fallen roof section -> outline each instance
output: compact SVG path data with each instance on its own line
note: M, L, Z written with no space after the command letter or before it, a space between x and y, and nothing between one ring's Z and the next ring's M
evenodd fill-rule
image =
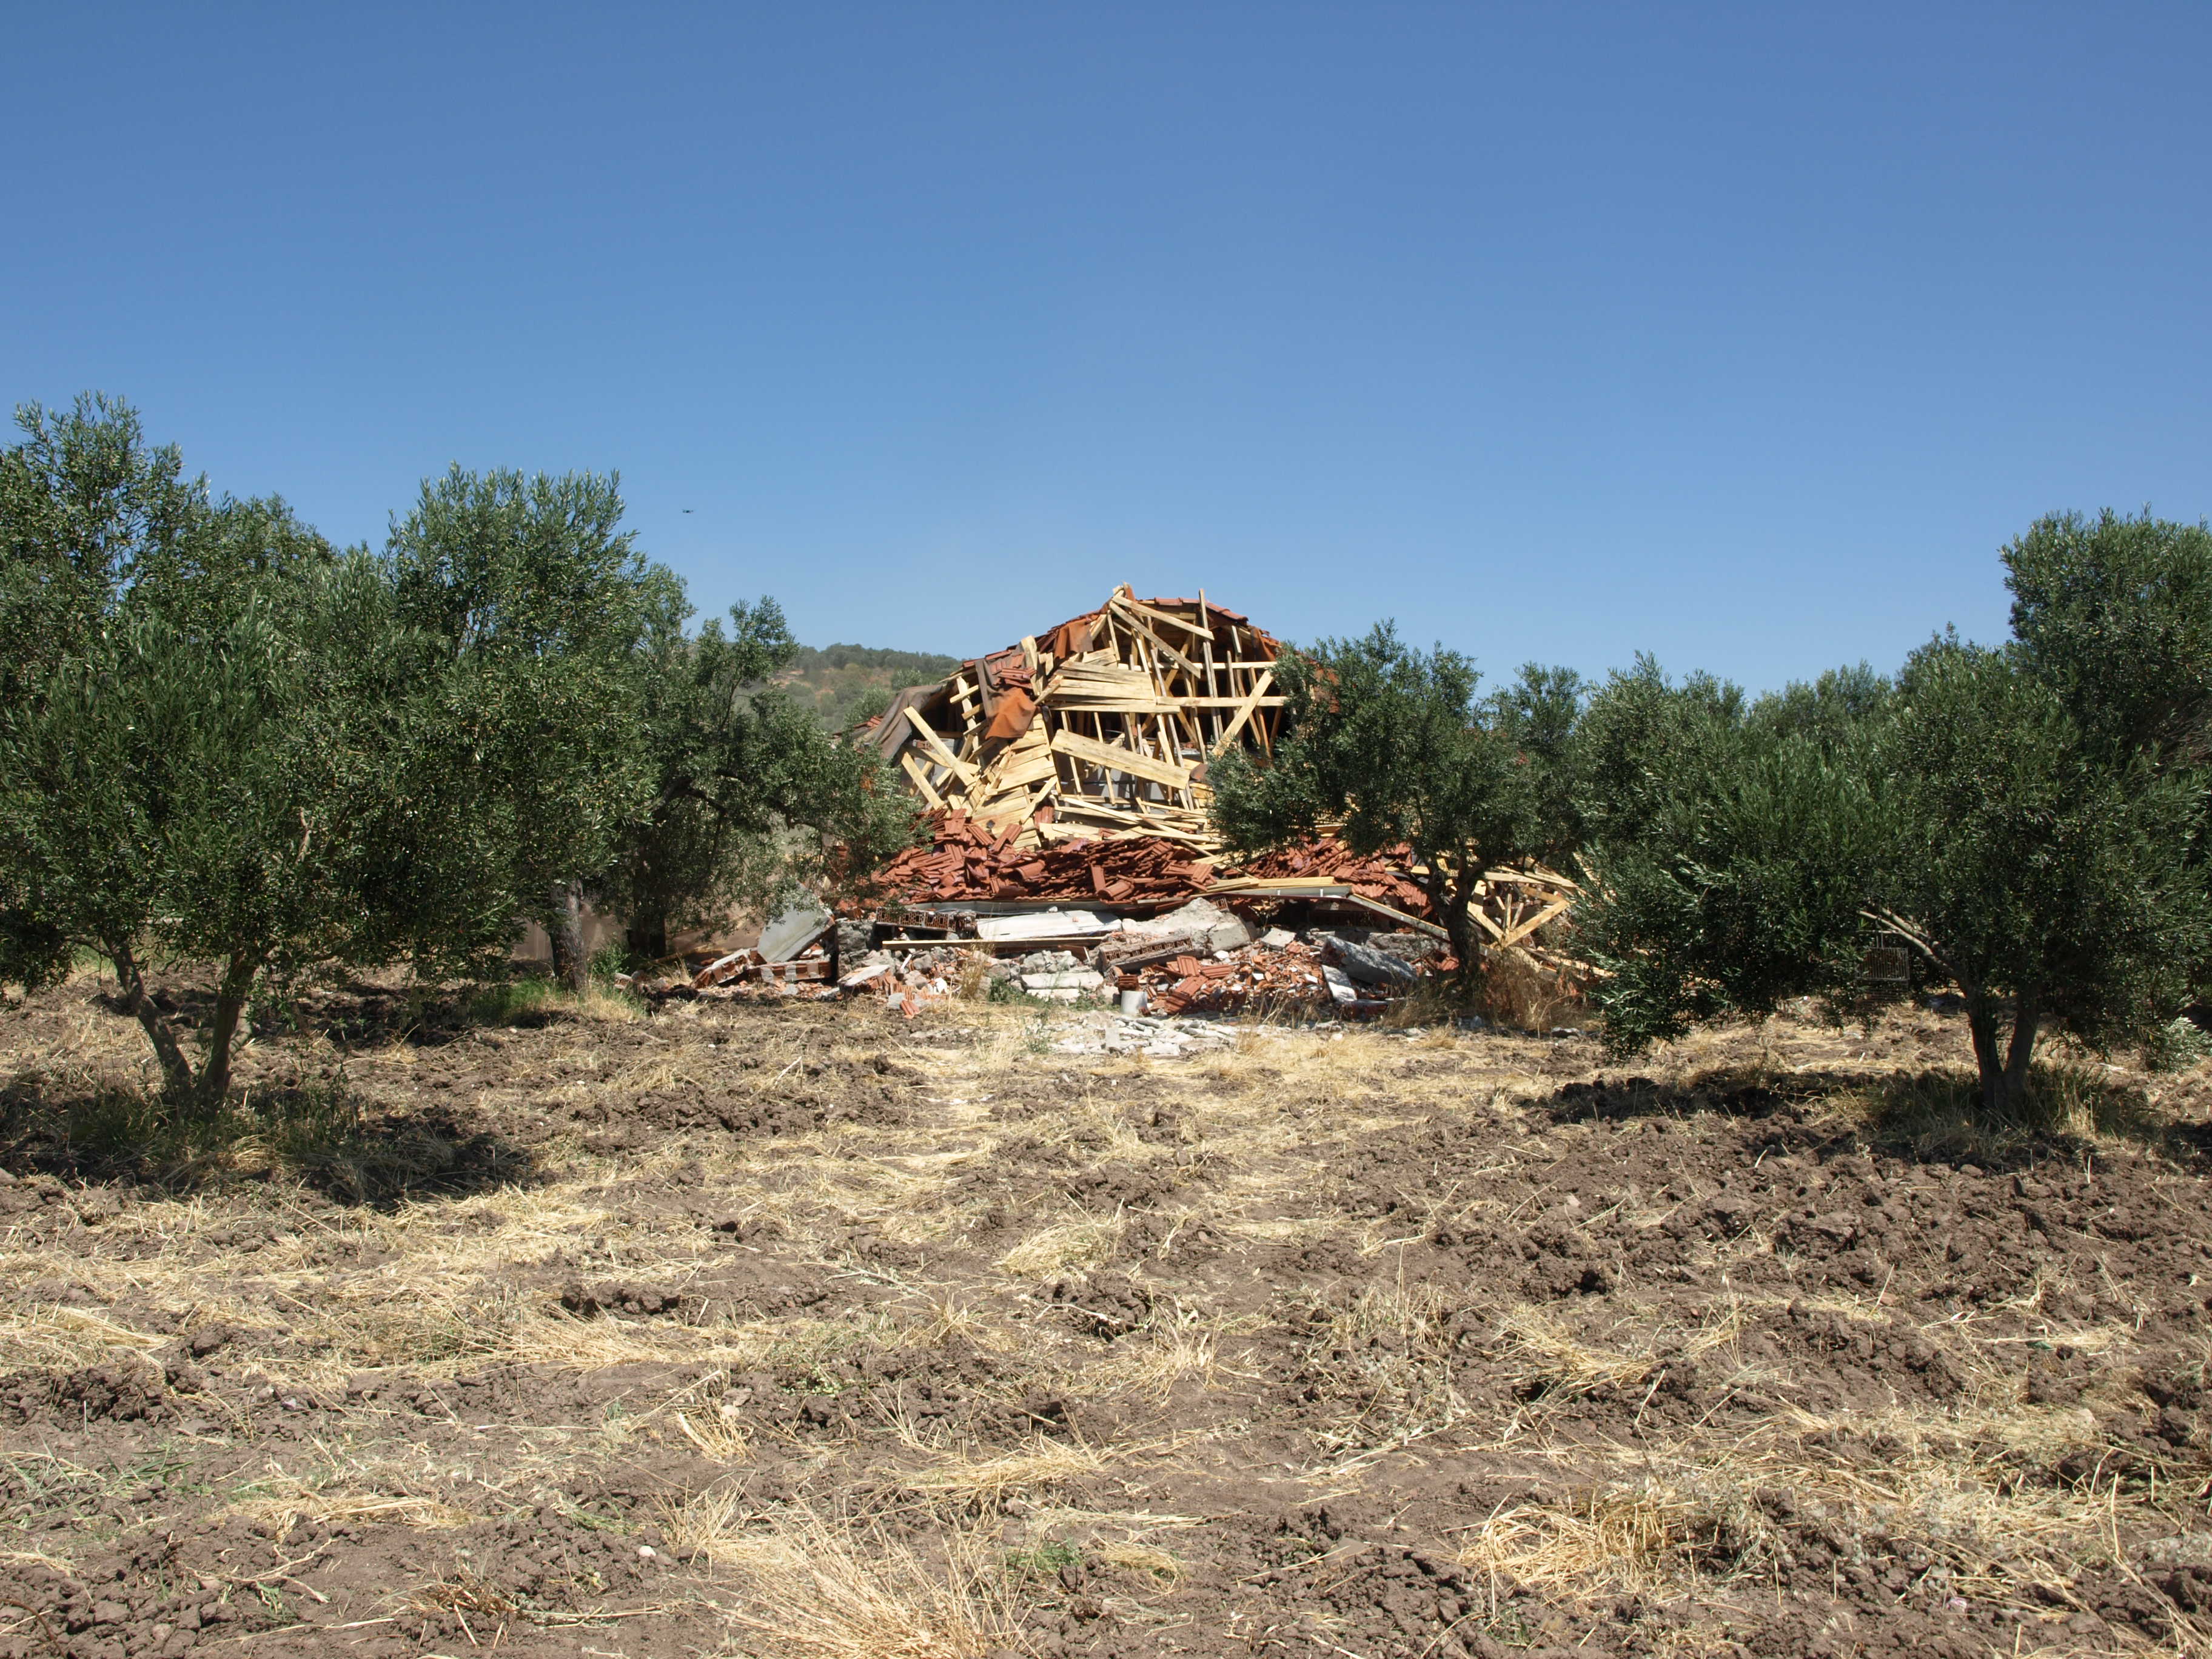
M928 806L972 823L1007 851L1035 852L1080 838L1135 835L1163 837L1202 857L1221 845L1208 817L1207 764L1233 746L1271 752L1283 700L1273 683L1280 644L1243 617L1200 598L1138 599L1125 583L1099 609L1006 649L965 663L943 683L904 690L866 734Z

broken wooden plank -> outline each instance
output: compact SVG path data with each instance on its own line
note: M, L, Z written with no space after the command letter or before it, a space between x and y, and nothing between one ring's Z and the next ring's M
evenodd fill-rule
M911 751L901 752L899 758L902 770L927 803L933 808L944 810L947 805L929 781L926 769Z
M979 775L972 764L958 757L944 742L942 738L914 708L908 707L904 712L926 748L939 763L947 768L967 786L973 787Z
M1065 729L1054 734L1051 740L1053 750L1079 762L1178 788L1188 787L1189 769L1117 747Z
M1534 915L1521 921L1498 938L1495 948L1504 949L1521 943L1547 923L1568 911L1574 902L1571 899L1562 899L1553 903Z

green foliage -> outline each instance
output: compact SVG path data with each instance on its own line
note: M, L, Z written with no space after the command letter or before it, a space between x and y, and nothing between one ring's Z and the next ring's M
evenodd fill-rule
M2162 1027L2142 1048L2142 1060L2144 1069L2155 1072L2176 1072L2187 1070L2212 1054L2212 1041L2187 1016L2178 1016Z
M592 883L654 897L668 914L822 871L825 836L850 834L864 858L902 842L913 821L902 793L878 787L873 756L840 746L762 684L791 648L773 605L734 611L732 630L686 640L682 584L636 551L612 477L452 472L427 484L382 556L337 553L278 501L214 501L170 449L149 448L127 406L86 398L68 415L21 410L24 441L0 455L0 978L31 986L54 981L88 949L109 962L161 1066L166 1095L207 1114L225 1097L234 1035L249 1000L322 964L410 962L427 975L482 969L505 951L522 914L556 915ZM198 1056L147 989L148 973L169 963L213 970L216 994Z
M679 580L637 551L634 534L619 527L623 507L614 476L467 472L458 467L424 484L415 508L394 526L387 549L399 619L443 642L465 705L452 710L468 750L421 780L445 818L471 815L489 833L477 836L477 848L504 847L507 865L493 879L536 900L563 971L580 988L586 969L572 939L583 889L609 869L623 839L650 807L655 780L643 716L653 660L649 643L678 631L688 609ZM466 799L448 807L441 796L459 787Z
M1325 823L1341 822L1345 842L1364 854L1404 843L1426 871L1431 896L1463 965L1471 970L1481 953L1470 913L1475 880L1497 861L1555 856L1575 841L1571 738L1582 687L1571 672L1527 667L1516 683L1478 703L1479 673L1468 658L1440 647L1425 653L1407 646L1387 623L1358 641L1323 640L1310 652L1288 653L1276 669L1285 699L1284 726L1269 763L1231 750L1213 763L1214 822L1233 848L1248 852L1308 839Z
M1018 1577L1040 1580L1051 1577L1068 1567L1079 1565L1084 1558L1082 1549L1071 1543L1054 1539L1024 1549L1008 1551L1006 1558L1007 1570Z
M1675 686L1650 656L1639 654L1632 670L1616 671L1593 693L1577 730L1576 774L1586 836L1603 841L1635 836L1642 826L1681 796L1677 781L1684 775L1709 775L1714 763L1713 747L1744 720L1744 700L1740 689L1699 672Z
M916 818L909 797L889 782L873 750L836 742L805 708L769 680L798 653L779 607L768 599L732 608L728 634L711 620L695 639L665 626L647 647L641 748L655 767L654 792L647 810L629 830L599 889L605 902L629 916L630 951L642 961L664 957L672 932L721 922L740 904L767 909L852 872L870 872L913 838Z
M1769 1012L1785 998L1844 988L1854 975L1865 925L1858 914L1881 856L1881 811L1865 760L1867 732L1850 722L1802 717L1825 700L1820 689L1801 687L1748 709L1738 690L1700 676L1675 686L1648 659L1615 675L1593 696L1582 732L1589 817L1597 833L1588 860L1595 877L1577 910L1577 948L1608 973L1592 990L1611 1045L1624 1052L1681 1034L1692 1023L1733 1012Z
M855 668L887 672L902 684L918 684L945 678L958 665L960 659L942 654L847 644L834 644L825 647L796 647L788 665L806 672L823 668L836 671Z
M187 568L211 535L213 514L204 478L186 479L175 447L148 447L135 410L99 394L86 394L64 413L27 404L16 411L24 441L0 454L0 700L12 705L27 695L35 673L88 647L142 571Z
M2140 1037L2166 1020L2187 997L2189 966L2209 920L2201 877L2190 863L2199 782L2187 773L2160 773L2144 754L2114 748L2075 721L2058 692L2002 651L1984 650L1942 638L1921 649L1905 667L1878 757L1892 778L1893 842L1877 901L1961 988L1989 1081L1999 1000L2010 1002L2015 1034L2003 1073L2015 1092L2039 1025L2059 1025L2100 1048Z
M1615 1047L1631 1049L1723 1012L1764 1012L1790 995L1845 994L1876 928L1901 936L1961 989L1977 1055L1983 1109L2010 1121L2030 1110L2032 1057L2039 1032L2061 1028L2096 1048L2152 1039L2200 979L2212 922L2201 854L2206 781L2194 763L2212 659L2197 659L2212 629L2201 615L2209 545L2200 530L2106 517L2047 519L2009 550L2021 640L1995 651L1942 635L1915 653L1891 685L1861 665L1745 708L1732 689L1697 682L1673 688L1646 662L1600 691L1583 726L1594 882L1577 915L1584 950L1612 975L1594 993Z
M2122 752L2144 751L2160 763L2200 765L2212 759L2212 530L2207 526L2118 515L2107 509L2093 520L2077 514L2048 514L2003 550L2015 636L2027 669L2054 692L2090 738Z
M205 1104L224 1091L236 1022L258 975L333 957L359 957L375 929L358 884L363 822L358 788L381 763L375 726L345 693L351 670L324 648L378 616L374 584L275 501L210 501L202 483L183 483L174 451L149 449L127 408L85 398L68 417L23 410L24 442L1 459L0 538L9 551L0 586L11 617L43 618L52 634L9 663L21 694L0 709L0 976L30 985L58 978L84 948L103 955L152 1042L169 1094ZM144 993L149 962L180 958L214 963L217 982L204 1056L195 1067L173 1024ZM387 660L400 654L380 632L372 651Z

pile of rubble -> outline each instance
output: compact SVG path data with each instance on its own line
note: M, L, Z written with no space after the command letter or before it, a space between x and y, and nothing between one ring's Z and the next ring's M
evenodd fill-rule
M1407 991L1420 975L1454 969L1424 884L1431 875L1404 847L1360 855L1331 836L1230 866L1209 817L1208 765L1231 749L1272 754L1284 703L1274 681L1282 647L1261 628L1205 598L1139 600L1124 584L1096 611L965 664L941 683L907 689L859 735L896 766L927 806L929 839L873 872L874 899L775 920L754 949L726 954L683 977L640 988L667 995L875 996L908 1013L937 998L986 992L990 982L1053 1001L1140 1002L1166 1015L1340 1009L1363 1013ZM1519 952L1557 974L1583 970L1539 931L1567 912L1576 885L1554 872L1535 868L1487 872L1473 915L1492 950Z
M1353 928L1313 930L1303 937L1279 927L1258 933L1242 917L1203 898L1151 920L1103 916L1092 911L1048 911L1019 919L1018 931L939 943L898 938L860 957L837 982L848 994L877 996L905 1012L961 989L987 994L994 983L1029 998L1060 1003L1117 1006L1127 1014L1188 1015L1260 1012L1302 1018L1335 1012L1365 1018L1412 989L1419 979L1456 966L1436 938L1416 931L1379 933Z
M1357 872L1356 861L1331 860L1322 876L1231 879L1169 910L1125 893L1085 904L908 907L888 916L843 916L809 907L775 918L755 946L727 953L671 976L639 978L634 988L649 996L874 998L909 1016L933 1000L988 994L993 984L1041 1000L1120 1006L1164 1016L1261 1014L1371 1016L1426 977L1457 969L1441 927L1402 913L1334 878ZM1492 871L1474 915L1494 950L1519 954L1553 971L1580 972L1583 965L1535 935L1571 903L1574 884L1549 872Z
M940 684L907 689L863 732L927 804L929 842L896 856L874 876L876 891L893 902L927 908L1076 900L1139 915L1199 897L1304 903L1337 911L1349 925L1421 930L1435 921L1421 867L1404 846L1361 856L1330 836L1229 866L1208 816L1207 765L1231 747L1271 754L1282 714L1274 675L1283 647L1263 629L1204 598L1140 600L1123 584L1097 610L1001 651L966 662ZM1476 920L1493 949L1518 949L1553 971L1582 969L1537 936L1571 904L1575 884L1553 871L1489 871L1479 890ZM1301 977L1299 963L1286 960L1243 989L1274 988Z
M1352 895L1390 905L1416 916L1426 915L1431 907L1428 893L1416 880L1422 868L1414 863L1410 848L1402 845L1363 858L1337 840L1326 836L1295 848L1257 855L1237 865L1231 874L1214 883L1212 890L1220 893L1266 891L1277 896L1304 890L1348 889Z

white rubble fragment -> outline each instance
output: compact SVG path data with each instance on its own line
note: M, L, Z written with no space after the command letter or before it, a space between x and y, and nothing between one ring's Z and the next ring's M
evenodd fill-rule
M1033 994L1047 992L1066 992L1072 994L1095 989L1103 983L1103 976L1093 969L1073 969L1023 974L1021 980L1023 988Z
M1182 932L1202 932L1209 950L1224 953L1252 943L1254 935L1245 922L1233 913L1200 896L1174 910L1130 927L1127 931L1169 934Z
M975 936L985 940L1015 940L1042 938L1060 938L1116 931L1113 923L1090 911L1051 909L1022 915L978 918Z

